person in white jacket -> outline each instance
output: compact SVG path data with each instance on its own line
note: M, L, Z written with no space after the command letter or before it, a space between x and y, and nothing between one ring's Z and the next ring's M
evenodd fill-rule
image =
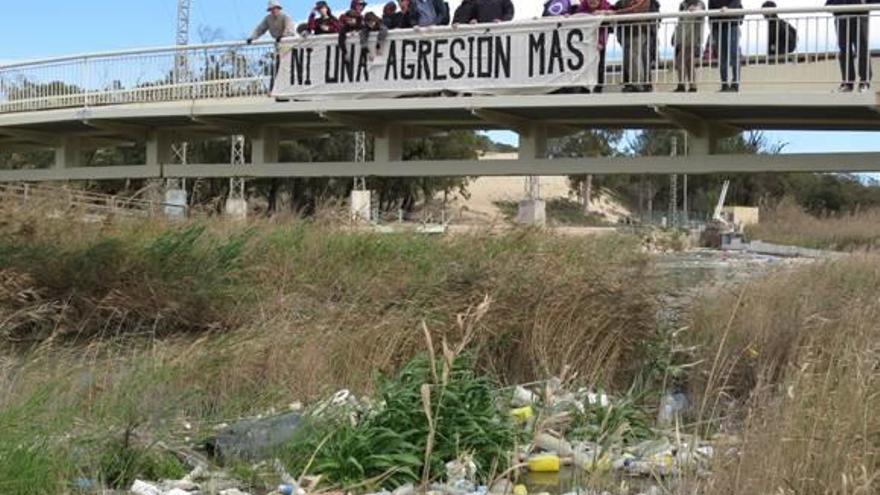
M279 43L284 37L295 35L295 26L291 17L283 13L283 8L278 0L269 0L267 10L269 13L258 25L250 37L246 40L248 44L261 37L267 32Z

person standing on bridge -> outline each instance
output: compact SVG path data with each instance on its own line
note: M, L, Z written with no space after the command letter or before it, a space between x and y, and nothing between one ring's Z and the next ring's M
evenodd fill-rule
M740 26L743 16L722 15L709 16L713 41L719 57L719 66L722 85L721 92L738 92L740 84ZM709 0L709 9L725 12L731 9L743 9L741 0Z
M675 58L674 65L680 82L674 92L697 92L697 87L695 73L695 63L701 52L704 29L704 17L681 17L677 23L672 40ZM706 10L702 0L683 0L679 7L679 11L692 13Z
M619 22L616 34L617 38L623 48L623 92L651 92L650 47L651 31L656 21L650 20L639 20ZM651 12L651 0L619 0L614 6L615 14L645 14Z
M859 79L858 90L864 92L870 90L871 68L869 41L869 11L834 13L839 51L838 58L842 79L838 92L852 92L855 86L857 74ZM880 0L827 0L825 6L863 5L880 3Z
M310 14L308 20L308 32L311 34L325 34L338 33L340 29L339 21L333 14L327 2L323 0L319 0Z
M285 37L295 35L295 25L292 19L287 15L282 12L283 8L278 0L269 0L267 9L268 14L258 25L250 37L246 40L249 45L255 40L258 39L267 32L279 43Z
M473 0L473 16L470 23L494 23L514 20L514 5L511 0Z
M770 14L763 14L768 23L768 46L767 50L768 56L772 57L778 63L785 62L786 56L796 50L798 38L797 31L793 25L782 19L776 13ZM761 9L774 9L778 7L774 1L768 0L763 3Z
M603 22L597 32L597 49L599 57L597 71L597 85L592 88L585 88L585 93L602 93L605 85L606 59L606 47L608 42L609 30L607 24ZM608 0L580 0L580 3L574 7L574 13L582 15L606 15L614 13Z

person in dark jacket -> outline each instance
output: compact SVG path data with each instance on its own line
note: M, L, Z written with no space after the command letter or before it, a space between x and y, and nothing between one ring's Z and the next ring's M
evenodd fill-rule
M478 23L491 23L496 22L511 21L514 16L514 6L511 0L472 0L474 3L474 10L471 23L474 19Z
M786 21L780 18L775 13L763 15L768 22L768 45L767 52L769 56L784 60L785 55L792 53L796 50L798 38L796 28ZM762 8L767 9L776 8L777 4L773 1L767 1L762 4Z
M719 59L719 66L722 85L721 92L739 92L740 80L740 44L739 46L741 16L710 16L711 32ZM709 0L709 10L718 10L725 11L733 9L742 9L741 0Z
M386 3L383 7L383 13L382 20L384 25L389 29L394 29L395 19L397 12L397 4L392 1Z
M391 29L409 29L420 25L419 20L419 13L412 7L412 0L398 0L399 11L394 14Z
M869 11L860 12L835 13L835 19L839 51L838 58L842 80L838 92L853 92L858 75L858 91L866 91L870 89L871 72L869 42ZM826 0L826 6L836 6L880 3L880 0Z
M626 21L618 23L616 36L623 48L623 92L644 92L651 91L650 48L651 32L655 23L651 21ZM651 0L618 0L613 6L616 15L649 13L651 9Z
M338 33L340 28L339 21L333 14L326 1L320 0L315 5L308 18L308 32L311 34L321 34Z
M475 0L463 0L456 9L453 15L452 21L453 25L458 24L476 23L475 10Z
M371 56L381 56L383 46L388 34L388 29L381 20L375 13L369 12L364 15L360 33L360 42L362 47L369 47L369 39L371 33L376 33L376 40L374 50L370 52Z
M347 18L350 14L359 20L357 22L359 26L363 19L363 12L366 7L367 3L365 0L351 0L350 6L349 10L342 14L339 18L340 29L349 23Z
M350 32L360 32L363 26L363 17L359 12L351 8L340 17L340 27L338 39L339 46L343 54L345 54L347 50L347 37Z

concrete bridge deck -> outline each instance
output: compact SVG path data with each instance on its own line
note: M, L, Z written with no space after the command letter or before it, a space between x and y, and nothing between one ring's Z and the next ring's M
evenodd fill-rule
M628 16L634 21L657 27L659 60L651 73L652 93L621 93L620 54L610 47L604 94L379 97L357 99L346 97L281 102L269 96L269 72L263 63L272 60L272 45L227 44L90 55L0 67L0 151L54 148L56 165L51 169L0 170L0 181L202 177L494 175L604 173L692 173L780 171L880 171L880 153L791 154L754 157L714 154L717 140L747 130L880 131L880 92L833 93L839 79L833 13L843 9L815 9L776 9L802 30L804 50L780 60L760 51L761 37L767 28L760 11L747 11L743 26L742 93L718 93L717 61L697 64L698 93L672 93L677 80L669 54L671 34L681 15ZM547 139L588 129L607 128L681 128L689 134L689 156L548 159L546 152ZM521 134L519 160L468 160L402 161L403 140L433 135L453 129L507 129ZM279 142L318 136L341 129L366 131L375 138L375 159L367 163L278 163ZM175 142L222 138L233 134L247 136L252 152L245 165L213 164L175 164L170 149ZM144 146L146 163L104 167L83 167L82 151L107 146ZM231 72L182 73L181 64L224 58L233 60ZM170 72L173 77L146 84L134 82ZM880 52L870 58L875 74L880 74ZM872 26L880 21L878 5L870 17ZM546 21L533 21L534 29L545 28Z

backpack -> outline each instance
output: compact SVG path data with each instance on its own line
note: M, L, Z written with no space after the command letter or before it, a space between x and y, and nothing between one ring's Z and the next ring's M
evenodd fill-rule
M798 41L798 35L797 31L795 27L789 23L783 21L785 28L787 46L785 48L785 53L792 53L796 50Z

